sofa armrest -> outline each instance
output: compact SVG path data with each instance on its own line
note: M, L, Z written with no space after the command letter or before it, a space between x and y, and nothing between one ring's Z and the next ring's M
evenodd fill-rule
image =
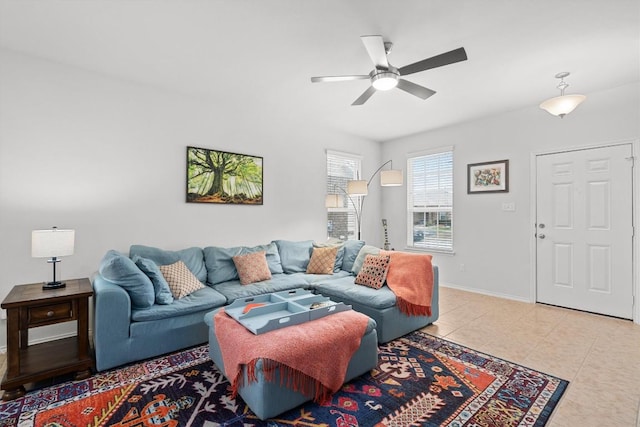
M93 284L94 294L93 298L94 306L94 344L97 354L109 349L117 348L117 344L129 338L131 317L131 301L127 292L121 287L108 281L98 274L94 277Z

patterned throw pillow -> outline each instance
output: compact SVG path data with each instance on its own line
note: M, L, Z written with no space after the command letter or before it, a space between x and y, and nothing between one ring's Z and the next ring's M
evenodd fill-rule
M336 257L339 248L337 245L332 247L314 247L311 258L307 267L306 273L311 274L333 274Z
M232 258L237 270L241 284L246 285L270 279L272 277L266 258L266 251L258 251L242 255L234 256Z
M184 262L181 260L169 265L158 266L161 272L168 284L174 298L179 299L205 287L188 268Z
M367 286L376 289L380 289L383 285L386 279L390 260L389 256L367 254L365 258L364 262L355 280L356 284Z

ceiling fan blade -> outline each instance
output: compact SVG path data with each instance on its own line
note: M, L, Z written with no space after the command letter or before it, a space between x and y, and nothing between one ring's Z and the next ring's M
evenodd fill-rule
M377 68L381 68L388 69L389 65L387 58L384 42L382 36L376 35L370 36L361 36L361 39L371 59Z
M398 69L400 75L408 75L414 73L419 72L462 61L467 60L466 52L463 47L454 50L422 60L412 64L402 67Z
M368 79L371 77L368 75L346 75L344 76L327 76L315 77L311 77L311 82L335 82L355 80L364 79Z
M376 89L372 86L370 86L362 95L351 104L353 106L361 105L365 103L376 91Z
M424 100L435 94L436 92L432 90L422 86L403 79L399 79L396 87L404 91L420 98Z

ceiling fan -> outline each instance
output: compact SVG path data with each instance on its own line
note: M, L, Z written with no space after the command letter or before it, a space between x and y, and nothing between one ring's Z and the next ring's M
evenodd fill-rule
M363 104L378 90L389 90L396 87L424 100L437 92L404 79L400 77L466 60L467 56L464 48L460 48L428 58L400 68L395 67L389 64L387 57L393 45L391 42L384 42L381 35L369 35L360 37L375 67L368 75L355 75L312 77L311 82L334 82L365 79L370 79L372 85L350 105L354 106Z

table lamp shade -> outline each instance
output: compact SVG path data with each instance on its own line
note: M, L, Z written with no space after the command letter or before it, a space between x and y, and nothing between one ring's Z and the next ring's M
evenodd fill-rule
M67 256L73 255L74 251L75 230L56 229L38 230L32 230L32 257L39 258Z

